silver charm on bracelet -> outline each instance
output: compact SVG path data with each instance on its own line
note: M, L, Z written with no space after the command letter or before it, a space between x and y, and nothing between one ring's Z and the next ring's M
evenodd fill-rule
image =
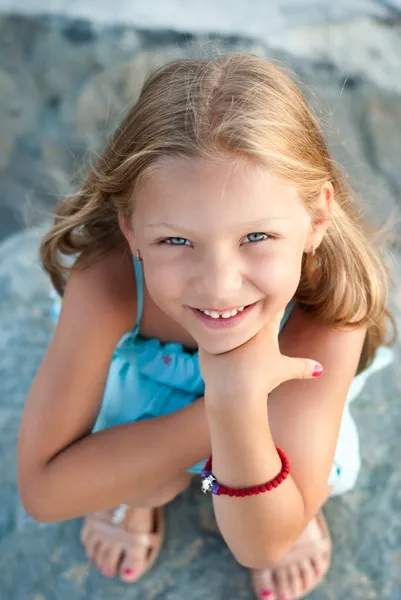
M202 480L201 489L204 494L211 492L213 487L213 484L216 480L216 478L211 474L203 479Z

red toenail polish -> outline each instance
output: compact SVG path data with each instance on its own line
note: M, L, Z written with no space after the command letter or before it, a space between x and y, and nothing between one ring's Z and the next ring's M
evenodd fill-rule
M135 572L131 569L124 569L123 572L124 575L131 575Z
M273 591L268 589L264 589L262 590L261 591L261 595L264 597L268 597L272 595L273 593Z

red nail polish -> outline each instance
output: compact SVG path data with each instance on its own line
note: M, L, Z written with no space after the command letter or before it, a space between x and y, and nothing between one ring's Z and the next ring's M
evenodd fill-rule
M123 572L124 575L131 575L135 572L131 569L124 569Z
M272 595L273 593L273 591L268 589L264 589L262 590L261 591L261 595L264 597L268 597Z
M312 375L313 377L317 377L321 376L323 372L323 368L320 365L316 365L313 371Z

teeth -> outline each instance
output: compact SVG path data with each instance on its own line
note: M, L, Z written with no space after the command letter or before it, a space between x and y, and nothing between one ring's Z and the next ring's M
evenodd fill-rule
M234 316L239 312L243 311L245 307L240 307L240 308L232 310L233 311L225 311L221 313L214 311L210 311L206 309L199 309L200 311L210 317L215 319L224 318L229 318Z
M229 318L236 315L238 311L236 310L232 310L234 311L226 311L222 313L221 312L221 317L225 319L225 318Z

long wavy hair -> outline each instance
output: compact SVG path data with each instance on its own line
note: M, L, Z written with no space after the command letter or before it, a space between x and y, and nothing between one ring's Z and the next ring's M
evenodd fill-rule
M367 334L358 372L370 365L378 345L387 343L387 317L395 324L387 305L389 273L382 248L374 242L374 231L362 217L359 199L328 152L319 124L298 88L289 76L266 59L248 53L234 53L211 58L193 58L174 61L153 72L144 84L139 98L111 138L103 154L86 177L77 192L61 201L56 210L54 224L42 241L40 249L42 264L61 295L70 269L83 269L125 241L118 225L118 212L127 218L131 216L137 187L158 159L168 156L215 158L232 154L256 161L281 178L295 184L312 218L322 184L330 180L334 189L331 224L315 256L304 255L301 278L295 297L301 306L322 322L337 325L367 326ZM74 255L73 266L66 267L65 255Z

